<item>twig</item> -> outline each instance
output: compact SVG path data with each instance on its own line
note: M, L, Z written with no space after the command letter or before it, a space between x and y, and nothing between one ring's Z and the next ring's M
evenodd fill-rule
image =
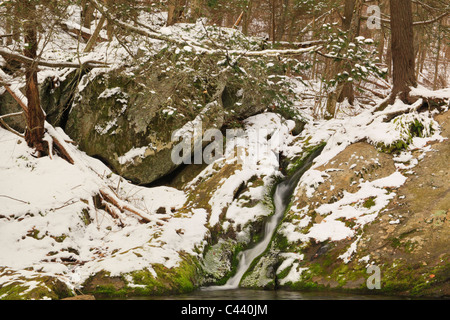
M5 88L19 105L22 108L26 115L28 114L28 108L24 102L22 100L9 86L5 85Z
M154 221L149 215L141 210L134 207L128 204L117 197L114 193L114 192L108 189L102 188L104 189L100 189L100 193L104 199L110 202L119 209L123 212L125 210L130 212L138 216L148 223Z
M420 21L416 22L413 23L413 26L424 25L431 24L438 21L443 18L449 15L450 15L450 10L443 14L433 19L428 20L424 21Z
M3 117L0 117L0 122L5 128L7 130L20 137L21 138L25 138L25 136L21 134L17 131L10 127L3 119Z
M21 116L23 115L23 112L15 112L17 113L12 113L4 115L1 115L0 118L3 119L8 117L12 117Z
M381 93L375 91L364 86L360 84L359 85L355 85L359 88L363 90L369 91L370 92L379 98L383 99L387 97L387 96Z
M3 197L11 199L16 201L21 202L25 204L30 204L30 202L28 202L15 198L5 195L0 195L0 197Z

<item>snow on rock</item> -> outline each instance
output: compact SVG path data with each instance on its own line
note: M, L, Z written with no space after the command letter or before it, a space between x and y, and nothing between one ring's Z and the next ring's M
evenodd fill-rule
M289 219L281 224L278 232L292 244L296 244L301 248L308 248L309 243L316 244L332 241L352 240L351 244L339 257L345 263L349 263L356 251L365 225L374 221L396 195L396 189L402 186L407 180L407 176L411 171L431 148L428 144L432 141L442 141L439 126L433 118L434 112L425 112L419 113L412 111L413 107L405 105L399 101L381 112L366 109L352 117L339 117L327 121L323 120L308 121L300 137L293 141L293 145L287 151L292 159L300 149L326 142L324 150L315 160L311 168L302 176L296 189L291 204ZM349 186L358 187L351 192L344 190L332 201L310 203L304 208L297 207L296 194L304 199L328 199L326 192L336 192L333 185L326 189L324 195L318 193L318 187L326 182L332 173L343 170L339 163L334 163L336 157L351 145L361 141L366 141L376 147L388 146L402 140L404 149L393 157L394 173L368 181L362 178L353 181ZM283 283L299 281L305 264L295 262L290 273L293 279L283 278ZM360 169L356 161L359 156L354 154L343 168L358 175ZM385 115L402 110L406 112L385 123ZM421 128L420 136L413 136L410 129L414 126ZM428 92L429 96L441 95L445 96L447 92ZM393 220L389 224L401 224L401 219ZM377 159L372 159L374 167L380 166ZM292 259L288 258L282 263L291 264ZM323 167L332 169L321 171ZM423 155L417 157L417 151Z
M218 160L209 167L229 163L239 163L241 167L225 180L221 186L212 196L210 202L212 212L208 223L212 226L219 222L219 217L225 207L229 207L227 213L227 218L233 221L235 225L244 225L258 216L268 215L272 212L261 203L251 207L247 207L234 199L235 191L254 176L263 179L263 185L259 188L251 188L247 196L254 201L262 201L267 194L267 186L273 184L275 176L280 176L278 155L282 152L292 138L290 132L294 123L285 120L277 114L271 113L265 113L248 118L245 122L246 127L242 135L237 135L228 140L224 158ZM203 174L207 174L211 169L206 168Z
M4 268L1 282L5 283L23 277L23 269L29 270L29 274L54 276L72 287L77 287L90 276L102 270L109 271L113 276L145 268L151 269L151 265L157 263L169 268L176 267L182 259L179 253L184 252L194 256L198 254L195 249L204 245L204 238L208 231L205 226L207 215L205 210L195 209L189 214L177 217L174 213L186 203L186 194L182 191L167 187L147 188L138 187L111 173L109 169L99 161L89 157L72 146L66 146L74 157L75 166L56 156L36 158L23 140L4 129L0 129L0 201L0 241L2 245L0 252L0 265ZM101 188L108 188L115 191L123 200L152 217L152 222L141 224L137 215L122 213L117 220L95 202ZM165 208L165 213L157 212L161 208ZM58 129L55 133L63 134Z

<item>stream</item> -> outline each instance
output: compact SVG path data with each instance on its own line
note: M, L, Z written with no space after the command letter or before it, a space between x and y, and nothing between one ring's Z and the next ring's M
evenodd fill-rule
M266 224L264 234L262 239L259 243L252 247L239 253L238 258L239 261L236 272L224 285L203 287L198 290L189 293L183 294L160 296L136 297L130 298L133 300L292 300L402 300L410 300L411 298L399 296L371 295L336 292L304 292L285 290L264 290L241 288L239 286L242 278L251 265L253 261L261 256L269 245L290 201L292 195L301 177L311 166L314 159L322 152L323 146L309 155L303 164L292 176L288 177L277 186L273 197L274 201L275 211Z
M310 154L306 159L303 164L294 174L277 185L273 198L274 202L275 211L266 224L262 240L254 246L239 253L238 258L237 256L239 262L235 274L222 286L211 286L202 288L203 291L208 291L227 290L238 289L243 276L252 264L255 259L262 255L267 248L279 224L283 217L292 195L301 177L311 166L313 161L322 152L323 148L322 146Z

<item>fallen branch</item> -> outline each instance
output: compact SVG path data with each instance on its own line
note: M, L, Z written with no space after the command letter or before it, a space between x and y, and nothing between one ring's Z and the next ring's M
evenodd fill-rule
M378 83L380 82L373 81L369 79L364 79L364 82L366 82L377 86L381 88L381 89L388 90L392 89L392 86L390 84L385 81L381 79L378 79L384 81L384 84Z
M243 56L271 56L290 55L295 55L307 53L315 52L321 48L320 46L313 46L311 47L295 49L282 49L284 50L269 49L258 51L252 51L232 50L228 51L228 54L235 54Z
M240 15L233 26L233 29L237 29L241 22L244 15L245 11L242 11Z
M450 15L450 11L448 11L440 15L435 18L428 20L423 21L419 21L413 22L413 26L419 26L424 25L431 24L440 20L444 18L449 15ZM389 24L391 23L391 19L381 18L379 20L384 23ZM362 16L361 19L362 20L367 20L371 17Z
M122 212L127 211L134 214L138 216L146 222L148 223L149 222L156 221L156 219L152 217L147 213L131 205L120 199L119 198L113 191L109 189L103 188L104 189L100 189L100 193L104 199L110 202Z
M311 47L317 45L321 45L326 43L326 40L313 40L309 41L299 42L294 42L280 41L276 43L285 46L292 46L298 48L304 48Z
M69 33L73 33L78 36L81 36L86 42L91 38L92 34L91 30L71 21L64 21L60 23L60 24L64 31L65 31ZM106 41L108 40L102 37L100 35L97 40L100 41Z
M53 126L46 121L45 123L45 127L46 131L49 135L51 138L53 142L53 147L56 151L62 158L68 162L73 165L75 163L74 158L70 153L68 147L65 142L64 139L59 137L60 134L55 130Z
M108 66L108 64L103 62L91 60L80 63L64 62L48 61L39 59L35 60L18 53L6 48L0 48L0 54L4 57L18 61L22 63L29 64L35 64L41 66L56 68L79 68L83 69L88 68L103 68Z
M95 0L88 0L96 10L97 9L108 22L117 26L123 29L134 32L141 35L146 36L150 38L181 44L186 44L186 41L177 40L172 38L166 37L154 31L149 27L144 27L147 29L138 28L132 25L122 21L113 16L109 13L107 8L106 8ZM138 24L141 25L143 24Z
M102 200L102 204L105 208L106 209L105 211L114 219L119 221L118 225L123 228L124 224L121 219L120 216L122 212L115 206L109 202L104 200Z
M10 86L6 85L4 85L5 88L19 105L22 108L26 116L28 113L28 108L21 98L17 95L15 91L10 88Z
M0 117L0 123L5 129L22 138L25 138L25 136L20 133L12 128L4 121L4 117L2 117L4 116Z
M84 52L90 52L97 41L98 38L100 34L101 29L102 29L106 19L104 15L102 15L98 23L96 28L95 28L94 32L89 39L86 46L84 50Z
M379 98L384 99L387 97L387 96L381 93L375 91L364 86L359 84L360 85L355 85L359 88L363 90L368 91Z

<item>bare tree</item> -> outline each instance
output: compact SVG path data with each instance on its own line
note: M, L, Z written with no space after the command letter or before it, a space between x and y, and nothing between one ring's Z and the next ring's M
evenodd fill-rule
M405 102L409 102L409 97L410 87L418 86L415 73L415 63L414 44L413 27L412 4L411 0L390 0L391 22L391 31L392 35L391 44L391 49L393 68L393 87L391 97L391 104L398 97Z

